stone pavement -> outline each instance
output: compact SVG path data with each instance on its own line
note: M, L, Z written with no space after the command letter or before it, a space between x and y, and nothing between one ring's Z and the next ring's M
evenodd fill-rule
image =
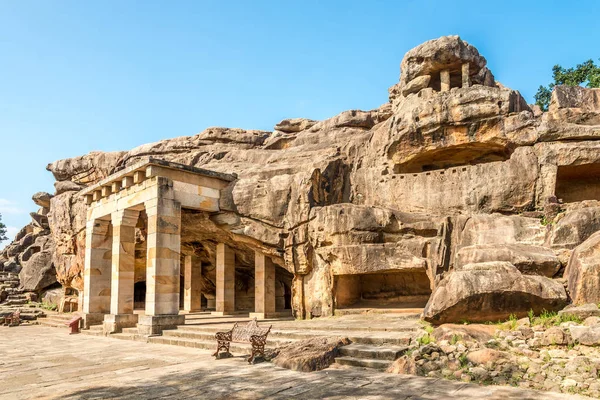
M395 375L352 369L332 369L311 373L300 373L276 367L269 363L249 365L240 356L216 361L204 350L80 335L68 335L67 330L33 325L10 328L0 326L0 399L157 399L161 398L190 399L425 399L584 399L581 397L495 386L482 386L429 378Z

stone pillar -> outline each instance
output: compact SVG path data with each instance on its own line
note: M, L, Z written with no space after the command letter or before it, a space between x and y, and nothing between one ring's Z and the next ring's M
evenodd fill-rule
M450 74L449 70L444 70L440 71L440 88L442 92L449 91L450 89Z
M111 263L112 241L112 228L109 220L89 220L86 225L86 242L84 268L83 309L83 325L84 329L88 329L92 325L101 325L104 319L104 315L110 313L111 293Z
M463 64L462 65L462 88L466 88L470 87L470 76L469 63L465 63Z
M184 260L184 310L189 312L201 310L201 294L200 290L201 286L201 275L202 271L201 262L199 258L195 256L191 256L187 255Z
M218 316L233 314L235 311L235 255L232 249L224 243L217 244L216 265L216 311L211 314Z
M270 258L259 252L255 252L255 313L250 313L250 317L255 317L258 319L262 319L271 318L276 316L275 289L275 266Z
M160 334L163 329L172 328L185 322L185 315L179 315L180 287L180 244L181 222L181 204L174 200L173 183L170 179L162 177L154 177L151 181L147 181L149 186L155 185L156 198L149 200L145 203L148 220L147 226L146 309L145 315L140 317L138 324L139 333L145 335Z
M104 334L121 332L123 328L136 326L137 320L137 315L133 314L134 302L134 280L135 258L135 229L139 215L139 211L130 209L126 209L112 213L111 217L113 228L112 257L111 307L110 308L111 314L106 316L104 320Z

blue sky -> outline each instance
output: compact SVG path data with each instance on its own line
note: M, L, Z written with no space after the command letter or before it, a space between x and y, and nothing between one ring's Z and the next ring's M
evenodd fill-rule
M387 89L398 81L399 64L405 52L423 41L455 33L479 48L499 82L520 91L530 103L538 85L550 82L552 65L571 66L590 58L598 59L600 1L502 1L498 2L405 0L389 1L154 1L52 1L0 0L0 213L11 234L29 221L28 213L36 208L29 198L36 191L53 191L51 174L44 169L49 162L98 150L125 150L144 143L177 136L192 135L211 125L269 130L281 119L295 117L323 119L348 109L373 109L387 101Z

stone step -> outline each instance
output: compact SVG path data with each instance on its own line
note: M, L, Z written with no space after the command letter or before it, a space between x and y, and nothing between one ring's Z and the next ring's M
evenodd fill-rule
M103 324L100 324L96 325L92 325L89 327L89 331L98 331L102 332L103 330Z
M53 312L48 312L47 314L47 318L50 319L67 322L79 315L77 314L64 314Z
M269 339L281 339L287 341L309 339L317 337L348 337L353 343L357 343L371 345L382 345L405 346L409 345L415 333L417 328L410 327L403 331L394 332L386 331L346 331L340 330L336 331L330 330L286 330L272 329L269 335ZM163 335L175 335L180 337L203 340L213 339L216 332L229 330L232 326L224 327L181 325L177 329L163 332ZM166 333L168 332L179 332L177 333Z
M334 310L334 315L337 316L355 315L374 314L391 314L400 316L406 318L419 318L424 308L366 308L360 308L338 309Z
M81 330L80 333L85 335L94 336L99 336L99 337L103 336L103 331L101 330Z
M387 360L364 359L345 356L343 357L335 357L335 363L339 365L356 367L373 369L381 371L385 370L390 366L392 362Z
M9 306L20 306L28 304L26 299L8 299L2 304Z
M188 339L198 341L207 342L211 343L216 344L215 334L210 332L189 331L185 329L176 329L172 330L165 330L162 332L162 336L167 338ZM296 339L273 338L270 334L267 339L267 343L283 344L288 343Z
M25 294L10 294L9 296L8 294L7 300L27 300L27 295Z
M132 333L128 333L124 332L122 333L113 333L108 336L108 337L122 340L130 340L137 341L146 342L148 341L148 337L141 335Z
M191 339L180 338L174 337L156 336L147 338L148 343L174 345L182 347L187 347L215 351L217 345L216 340L208 341L203 341ZM252 348L250 344L240 343L230 343L230 352L235 353L250 354ZM266 348L272 348L274 347L268 339Z
M352 343L352 344L341 347L340 352L341 356L362 359L369 359L393 361L405 353L408 347L398 346L376 346Z
M41 318L37 320L38 324L49 327L59 328L63 328L67 329L67 326L62 322L57 322L56 320L45 318Z

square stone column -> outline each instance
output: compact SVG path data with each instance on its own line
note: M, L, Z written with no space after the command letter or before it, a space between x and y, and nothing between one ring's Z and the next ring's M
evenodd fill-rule
M156 316L161 315L175 315L179 314L180 276L180 243L181 207L175 200L160 198L153 203L148 201L146 211L148 218L147 241L147 270L146 315Z
M469 63L464 63L461 68L462 74L462 88L466 88L470 87L470 67Z
M122 328L135 326L137 322L137 315L133 314L134 302L134 279L135 257L135 229L139 216L139 211L130 209L126 209L112 213L111 217L113 228L112 255L111 314L106 316L104 320L104 333L114 333L121 332Z
M448 70L443 70L441 71L440 72L440 89L442 92L449 91L451 86L450 81L450 71Z
M110 313L111 293L111 279L112 227L109 220L102 220L98 219L88 221L86 225L86 242L84 268L83 309L83 323L84 329L88 329L92 325L101 325L104 319L104 315Z
M264 319L276 316L275 275L275 266L270 258L259 252L255 252L255 313L250 313L250 317L255 317L258 319Z
M148 217L147 234L146 301L145 316L140 316L138 324L139 334L150 335L160 334L163 329L173 328L185 322L185 315L179 315L180 293L180 245L181 223L181 204L174 199L173 181L163 177L158 177L153 181L147 184L156 186L148 189L155 191L156 197L145 202L146 212Z
M215 315L229 315L235 313L235 253L230 247L223 243L217 244L216 263L216 311L211 314Z
M201 310L201 278L202 268L200 259L198 257L187 255L184 260L184 310L189 312Z

